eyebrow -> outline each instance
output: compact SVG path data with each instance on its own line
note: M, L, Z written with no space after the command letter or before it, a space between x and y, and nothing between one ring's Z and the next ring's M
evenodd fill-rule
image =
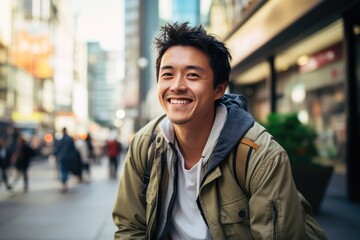
M203 68L197 65L189 65L184 68L188 70L195 69L193 70L203 71L201 72L206 71ZM162 66L160 69L160 70L173 69L174 67L170 65L164 65L166 66Z
M159 69L161 70L172 69L173 67L169 65L164 65L166 66L163 66Z

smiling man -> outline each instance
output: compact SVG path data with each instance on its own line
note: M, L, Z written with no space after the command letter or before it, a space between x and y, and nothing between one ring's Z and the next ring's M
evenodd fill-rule
M247 111L246 101L242 95L224 94L229 80L231 55L225 45L204 30L202 26L193 27L186 23L180 24L166 24L154 42L159 54L156 61L157 89L158 99L166 114L153 120L137 133L130 145L120 182L113 214L113 218L117 228L114 239L308 239L309 236L318 234L319 239L327 239L320 228L310 215L305 213L302 203L306 201L298 193L294 184L287 154L265 129L259 125ZM246 174L243 182L239 183L235 165L240 163L237 152L239 144L245 136L247 142L255 151L239 152L247 155ZM312 223L311 228L307 226L305 218ZM245 190L241 185L247 186Z

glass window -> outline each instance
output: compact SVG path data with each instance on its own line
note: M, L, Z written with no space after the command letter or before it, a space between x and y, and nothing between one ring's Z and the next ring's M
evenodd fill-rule
M276 85L277 101L277 108L278 112L297 112L300 120L307 124L313 125L316 129L318 134L317 145L320 157L324 159L333 159L340 160L344 158L345 140L346 142L345 127L345 71L343 45L343 26L341 21L339 20L295 45L285 50L278 55L275 62L278 80Z

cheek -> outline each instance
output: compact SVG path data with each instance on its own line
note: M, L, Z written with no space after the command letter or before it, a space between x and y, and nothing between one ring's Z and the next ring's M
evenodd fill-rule
M157 97L159 102L162 103L163 96L164 94L164 90L163 86L158 84L157 87Z
M170 82L168 81L158 81L157 86L157 94L160 95L164 95L166 92L170 87Z

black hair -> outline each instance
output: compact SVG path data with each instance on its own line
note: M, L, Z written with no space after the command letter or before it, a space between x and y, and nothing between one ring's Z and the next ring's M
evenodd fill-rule
M203 26L190 26L188 22L176 23L172 24L168 23L162 27L161 27L159 36L154 40L154 44L158 52L158 55L156 61L156 76L158 80L161 60L164 54L170 47L177 46L188 46L193 47L205 53L209 57L210 67L212 68L214 75L213 87L216 88L220 84L229 82L229 77L231 69L230 62L232 58L230 52L223 42L219 41L215 35L207 33Z

